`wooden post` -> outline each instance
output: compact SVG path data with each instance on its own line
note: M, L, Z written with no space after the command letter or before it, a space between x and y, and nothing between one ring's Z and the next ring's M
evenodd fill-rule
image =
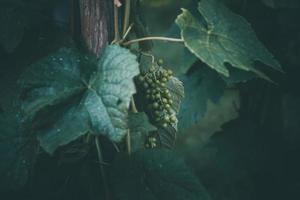
M98 56L100 55L104 47L109 43L110 35L111 20L112 6L112 0L79 0L79 4L81 21L81 31L82 37L88 50L92 53L96 54Z

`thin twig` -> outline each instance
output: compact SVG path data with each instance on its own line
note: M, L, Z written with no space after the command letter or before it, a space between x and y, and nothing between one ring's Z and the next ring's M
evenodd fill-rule
M107 179L104 167L101 163L105 163L103 159L102 150L101 152L101 147L98 135L96 138L95 136L95 142L97 150L98 158L100 164L99 167L100 165L100 170L103 183L105 194L105 200L109 200L110 199L109 196L109 191Z
M115 149L119 154L120 150L118 146L115 142L112 142L113 145Z
M130 156L131 152L131 141L130 130L127 131L126 142L127 148L127 152Z
M128 28L124 35L122 37L122 41L124 41L130 32L133 26L133 24L131 24Z
M180 42L180 43L184 42L184 40L179 38L175 38L163 37L143 37L145 38L140 38L131 40L124 43L122 44L125 46L135 43L143 41L152 40L157 40L169 42Z
M138 113L138 111L136 107L135 102L133 97L131 97L131 108L133 113Z
M129 25L130 13L131 5L131 1L129 0L125 0L125 12L124 17L123 30L123 34L122 34L124 38L124 34L125 35Z
M114 34L115 32L113 43L119 41L120 39L119 24L119 18L118 9L117 5L114 4Z

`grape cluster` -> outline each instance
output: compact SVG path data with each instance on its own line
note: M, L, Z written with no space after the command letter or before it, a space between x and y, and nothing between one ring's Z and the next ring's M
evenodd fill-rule
M146 148L152 148L152 149L156 147L157 147L157 141L156 137L152 136L151 136L147 138L145 145Z
M141 86L144 88L144 92L148 107L148 110L151 114L156 123L163 127L166 127L171 124L176 122L176 118L171 108L173 103L170 92L166 85L173 73L171 70L167 70L157 65L157 66L153 65L146 73L139 75L138 80Z

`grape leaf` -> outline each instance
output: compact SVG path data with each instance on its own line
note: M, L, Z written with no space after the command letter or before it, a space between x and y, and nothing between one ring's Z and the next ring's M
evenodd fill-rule
M179 120L179 130L183 130L199 122L204 115L206 111L207 107L207 100L210 99L214 102L217 102L222 95L224 91L226 84L222 79L216 72L205 66L202 66L201 68L194 72L190 75L183 77L183 81L185 86L185 90L186 98L185 97L182 103L178 118Z
M207 192L199 181L185 164L182 158L179 157L171 151L161 149L159 150L145 150L136 152L129 156L124 154L118 156L113 164L111 174L113 190L113 193L117 199L128 200L139 200L143 199L150 200L163 200L167 199L182 200L208 200L210 198Z
M38 134L38 138L42 147L48 152L52 153L60 146L62 146L89 132L104 135L113 141L117 142L121 140L126 133L128 128L127 118L129 105L131 97L135 92L135 87L132 79L139 73L138 64L136 61L136 56L132 54L128 50L116 45L110 45L105 50L100 59L96 60L90 56L85 56L74 50L63 48L33 65L26 71L19 82L21 89L22 110L25 117L25 121L32 120L35 122Z
M204 19L206 23L202 23L187 10L183 8L183 13L177 17L176 22L181 30L181 35L188 49L209 66L213 69L227 77L229 76L229 71L226 67L227 62L233 67L248 71L252 71L261 77L269 80L269 78L262 72L256 69L254 65L255 61L259 61L271 67L276 70L281 71L281 66L273 57L264 46L260 43L251 27L245 19L233 13L229 10L221 3L215 0L202 0L199 4L198 11Z
M173 76L172 76L168 82L167 82L166 86L169 90L171 95L171 98L173 102L172 106L171 106L173 110L174 110L176 114L178 113L180 109L180 105L182 100L184 97L184 87L182 82L177 78Z
M142 112L139 113L133 113L129 114L129 126L130 130L131 146L132 152L134 152L136 151L144 148L144 146L146 139L149 134L149 132L155 131L158 129L150 123L148 118L146 114Z
M158 130L158 134L162 146L168 148L173 148L175 144L175 142L177 135L178 120L177 118L178 113L180 110L181 103L184 97L184 87L182 82L177 78L173 76L172 76L168 82L167 82L166 86L169 90L171 95L171 99L173 102L171 106L172 110L172 115L176 117L176 122L171 125L170 125L166 128L160 127Z
M0 114L0 128L1 132L0 137L0 178L0 191L9 190L14 190L24 186L30 177L32 168L35 162L37 154L38 144L34 136L27 131L21 129L20 125L21 123L19 116L20 116L15 109L7 109L7 112Z

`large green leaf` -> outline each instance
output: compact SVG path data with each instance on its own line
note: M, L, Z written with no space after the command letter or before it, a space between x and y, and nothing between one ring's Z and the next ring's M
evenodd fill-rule
M183 81L185 86L185 92L186 96L183 101L181 107L179 114L179 130L183 130L189 127L198 123L206 112L207 108L207 102L209 99L216 103L222 95L224 91L226 84L219 75L219 74L212 70L206 66L202 66L190 75L183 77Z
M5 190L17 189L20 187L24 186L30 177L32 168L36 158L37 154L38 144L34 136L29 132L20 127L21 123L20 116L15 109L6 109L6 112L0 114L0 175L0 191Z
M184 87L182 82L177 78L173 76L172 76L168 82L167 82L166 86L169 90L171 95L171 99L173 100L172 108L176 114L179 112L181 103L184 97Z
M113 193L117 199L128 200L164 200L168 199L179 200L208 200L210 198L207 192L199 181L185 164L182 158L179 157L171 151L161 149L159 150L149 150L139 151L129 156L122 154L118 156L113 164L111 174L113 190Z
M128 128L127 118L129 105L131 97L135 92L135 87L132 79L139 73L138 64L136 61L136 57L127 50L117 45L110 45L105 50L100 59L96 60L92 57L83 55L73 50L64 48L45 58L30 67L21 78L20 83L22 90L21 96L22 100L22 109L26 121L33 120L38 132L38 138L43 148L49 153L53 153L57 147L62 146L89 132L104 135L113 141L117 142L121 140L126 133Z
M183 13L178 16L176 22L181 29L181 35L184 40L187 47L192 52L199 58L209 66L225 76L229 77L229 71L226 67L227 62L234 67L244 70L253 72L264 78L269 79L263 73L255 68L254 61L259 61L277 70L281 71L280 65L273 57L264 46L260 43L251 27L245 19L233 13L229 10L221 3L216 0L201 0L198 9L199 13L203 18L205 23L201 22L187 10L183 9Z

